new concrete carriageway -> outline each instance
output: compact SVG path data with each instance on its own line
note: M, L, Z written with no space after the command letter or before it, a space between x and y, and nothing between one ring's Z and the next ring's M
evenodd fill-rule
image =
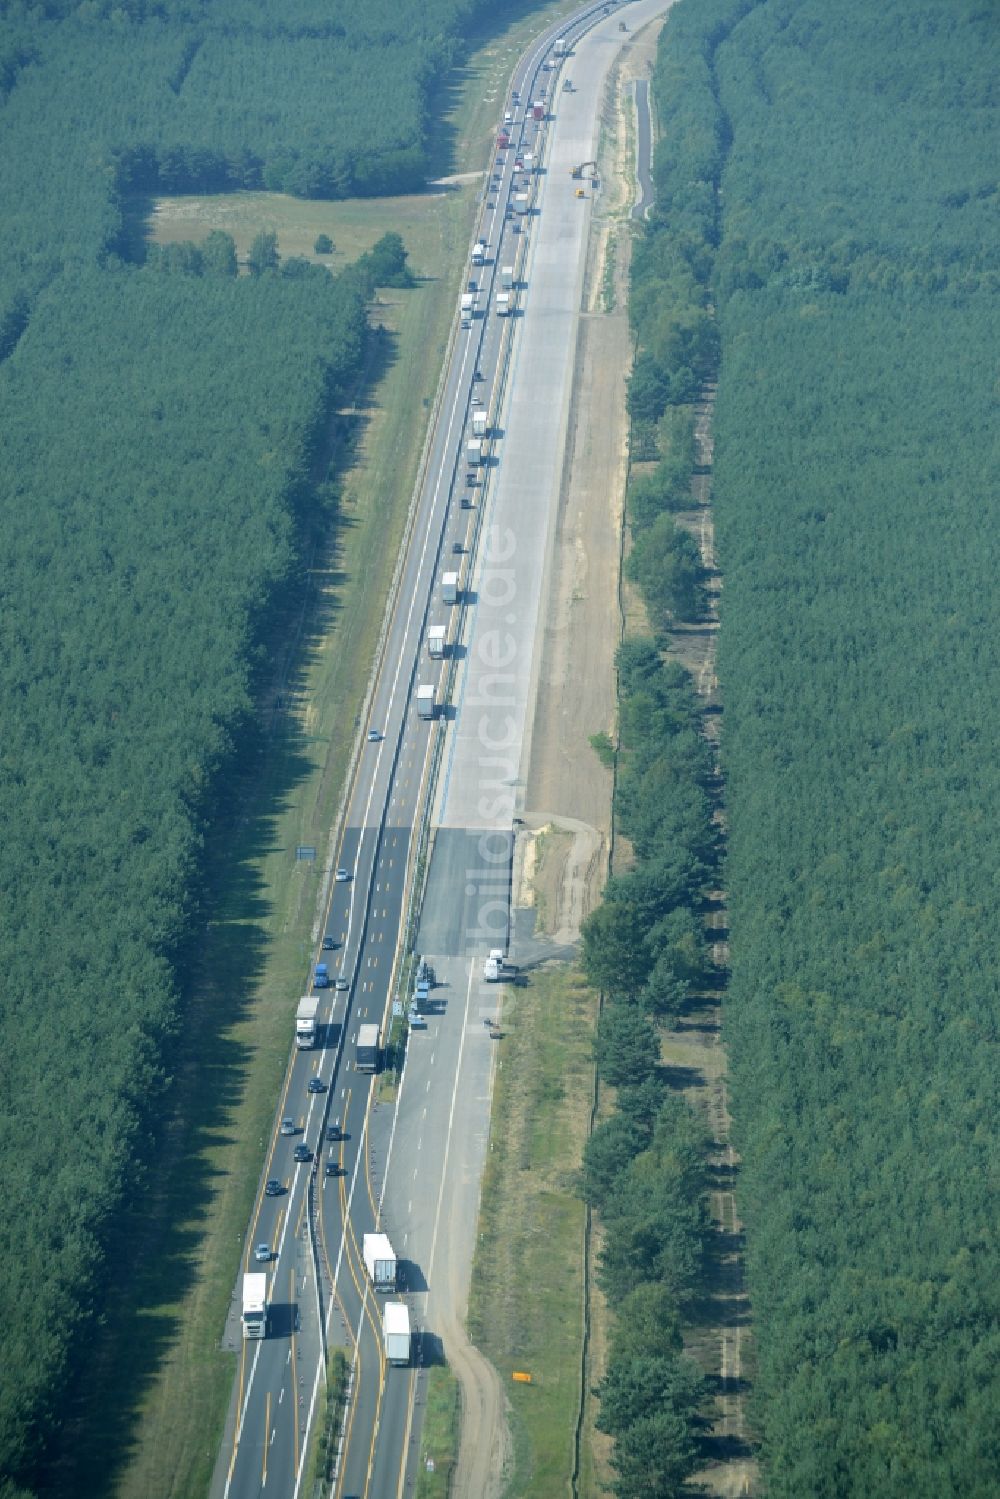
M308 1443L323 1412L326 1358L337 1345L348 1353L352 1373L333 1494L384 1499L414 1492L425 1370L447 1347L467 1290L486 1139L494 1049L483 1021L496 1010L497 987L481 980L488 948L507 945L512 850L541 644L539 616L551 560L563 467L592 188L582 201L571 168L596 155L599 106L610 66L631 33L666 10L668 0L636 0L624 6L587 6L538 38L521 59L510 85L511 145L499 153L484 194L478 236L489 246L485 266L470 267L478 305L470 328L456 327L371 700L369 719L380 737L359 744L337 861L350 877L332 884L324 933L337 947L318 954L347 987L321 990L319 1046L292 1054L244 1253L244 1271L267 1269L271 1300L269 1337L242 1342L238 1284L226 1337L237 1352L238 1372L212 1488L217 1499L302 1492ZM394 1102L377 1102L378 1081L355 1065L359 1025L375 1022L386 1036L411 903L416 849L429 831L418 946L437 971L425 1028L410 1033L403 1079ZM382 1302L367 1283L360 1254L363 1233L388 1231L401 1262L402 1290L415 1334L410 1368L387 1366L381 1347ZM469 485L467 454L476 409L488 413L490 455ZM433 721L417 717L414 698L419 685L433 685L440 705ZM514 266L514 315L498 313L503 266ZM429 658L426 635L432 625L445 625L449 647L444 659ZM443 574L462 571L459 603L444 602ZM566 38L571 56L555 56L555 38ZM544 120L529 108L545 89ZM267 1243L271 1258L258 1265L254 1248ZM310 1159L295 1161L295 1146L305 1144ZM515 167L531 151L533 172ZM291 1119L295 1134L281 1134L281 1119Z

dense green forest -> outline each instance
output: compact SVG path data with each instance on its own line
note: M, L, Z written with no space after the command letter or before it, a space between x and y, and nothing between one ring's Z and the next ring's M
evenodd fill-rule
M995 362L1000 336L995 14L976 0L889 0L877 7L865 0L680 0L663 31L655 79L662 134L657 159L661 326L687 326L714 303L721 356L715 435L716 534L724 582L721 640L732 962L727 1024L757 1358L754 1413L768 1493L777 1496L983 1496L997 1492L1000 1323L996 1142L999 973L988 925L1000 864L993 803L998 767L996 521L1000 445ZM673 398L671 353L644 319L640 330L639 415L654 424Z
M606 1372L600 1386L599 1429L613 1436L616 1499L674 1495L699 1463L699 1412L707 1390L698 1366L682 1352L681 1327L701 1288L707 1226L706 1139L701 1119L669 1086L660 1058L659 1027L678 1014L705 977L706 952L697 906L718 856L708 789L713 771L710 751L700 731L700 708L689 675L676 663L666 663L654 640L635 636L623 642L617 656L620 719L615 796L616 825L631 843L630 868L613 876L583 928L583 970L603 995L595 1049L601 1084L614 1089L615 1109L594 1130L584 1151L581 1192L601 1220L603 1245L596 1277L615 1315Z
M427 170L429 113L477 0L289 0L279 7L246 0L0 0L0 199L0 511L6 556L0 603L0 889L4 986L0 1013L1 1147L6 1193L0 1244L10 1290L0 1374L0 1486L33 1482L84 1335L99 1312L118 1207L141 1187L140 1165L163 1113L191 943L205 916L203 842L240 760L255 753L253 694L268 671L268 632L300 580L311 550L336 521L336 478L328 472L330 413L360 380L373 287L406 279L405 254L395 235L337 278L261 236L242 279L228 235L152 253L142 267L123 260L125 198L158 191L259 185L325 196L420 187Z

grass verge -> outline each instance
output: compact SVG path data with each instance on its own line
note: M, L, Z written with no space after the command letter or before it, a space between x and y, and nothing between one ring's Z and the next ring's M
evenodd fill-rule
M302 1490L303 1494L321 1496L327 1493L334 1476L337 1446L347 1395L350 1367L345 1351L335 1348L329 1359L324 1403L317 1420L317 1437L310 1455L310 1465Z
M575 1430L581 1394L584 1323L584 1205L575 1194L575 1180L588 1131L593 1087L593 1040L598 1000L573 969L558 967L534 974L530 986L504 995L502 1048L493 1103L490 1150L484 1175L477 1250L473 1270L468 1320L470 1337L499 1370L509 1396L514 1442L514 1464L506 1499L561 1497L569 1492ZM513 1382L514 1370L531 1374L531 1384Z
M460 1411L458 1382L446 1366L437 1364L429 1372L416 1491L416 1499L447 1499L458 1449Z

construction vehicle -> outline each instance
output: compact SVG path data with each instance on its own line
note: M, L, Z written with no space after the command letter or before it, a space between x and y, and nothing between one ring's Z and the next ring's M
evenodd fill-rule
M576 189L575 197L578 199L585 199L586 197L585 191L581 187Z
M592 169L591 176L596 179L597 173L597 165L596 161L586 161L572 168L570 174L573 179L585 179L588 168Z

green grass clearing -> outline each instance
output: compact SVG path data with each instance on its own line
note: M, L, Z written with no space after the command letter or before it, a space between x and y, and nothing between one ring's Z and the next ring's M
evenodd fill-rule
M447 1499L458 1449L460 1417L458 1381L445 1365L436 1365L429 1372L415 1499Z
M573 1461L573 1440L580 1400L583 1325L585 1208L575 1193L575 1179L588 1131L593 1085L592 1046L598 1000L572 968L555 967L533 974L529 988L505 991L500 1063L497 1075L469 1309L469 1336L499 1369L511 1407L515 1465L506 1497L541 1499L568 1494ZM514 1370L531 1374L531 1384L514 1383Z

